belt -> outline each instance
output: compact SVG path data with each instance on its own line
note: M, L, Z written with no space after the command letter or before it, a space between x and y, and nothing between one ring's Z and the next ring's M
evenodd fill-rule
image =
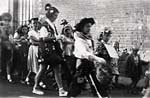
M33 43L30 45L39 46L39 44L38 44Z

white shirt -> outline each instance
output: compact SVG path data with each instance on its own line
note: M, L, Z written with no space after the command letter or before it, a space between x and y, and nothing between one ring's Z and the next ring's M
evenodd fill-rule
M28 32L28 36L29 38L32 36L38 39L40 38L40 33L35 31L36 30L32 30ZM34 42L32 41L34 40L30 39L30 42Z
M43 25L40 30L40 37L48 37L49 33L45 27ZM45 19L52 28L54 30L55 34L56 34L55 26L54 25L49 19ZM56 36L56 35L55 35L55 36Z
M63 42L65 42L63 44L64 54L68 56L71 56L73 51L73 44L74 40L71 38L67 37L63 35L61 36L63 36L62 41ZM71 43L68 43L69 42Z
M92 42L91 40L86 39L82 39L78 37L76 33L74 33L75 43L74 45L75 47L73 54L75 55L75 57L83 59L89 59L89 56L93 55Z

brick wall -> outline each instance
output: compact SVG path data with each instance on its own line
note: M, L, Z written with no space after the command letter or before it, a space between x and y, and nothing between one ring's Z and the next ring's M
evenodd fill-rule
M148 0L38 0L40 1L43 9L39 11L36 10L39 8L39 4L35 5L34 11L36 15L45 13L44 12L44 5L49 2L50 3L54 6L56 6L60 11L59 17L58 18L56 22L59 32L61 31L60 20L65 18L69 21L72 26L74 26L81 18L86 17L91 17L95 18L96 22L96 25L92 28L92 32L95 40L95 42L99 34L103 29L106 25L112 28L113 32L111 42L118 41L120 41L120 48L126 48L124 47L130 48L134 44L138 44L143 43L145 44L141 46L145 49L150 49L150 31L149 33L150 25L149 27L150 20L150 16L149 18L150 12L150 1ZM35 0L38 4L37 0Z

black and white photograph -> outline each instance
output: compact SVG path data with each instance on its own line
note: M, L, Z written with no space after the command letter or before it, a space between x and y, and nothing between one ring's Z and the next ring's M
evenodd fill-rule
M150 0L0 0L0 98L150 98Z

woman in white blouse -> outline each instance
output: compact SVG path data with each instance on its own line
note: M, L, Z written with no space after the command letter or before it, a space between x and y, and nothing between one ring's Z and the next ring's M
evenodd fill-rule
M98 84L96 78L95 72L93 72L94 67L95 69L94 62L95 61L101 64L105 64L106 63L104 59L96 56L94 54L94 46L91 34L90 35L90 30L93 24L95 23L93 18L84 18L75 26L76 30L76 32L74 34L75 41L74 48L75 48L73 53L77 59L76 66L76 73L69 88L68 96L70 97L74 97L78 96L81 92L82 86L84 84L85 76L90 82L89 75L91 75L93 79L96 84L97 88L98 86ZM91 86L92 88L92 84L90 84ZM99 89L98 90L98 92L100 92Z

